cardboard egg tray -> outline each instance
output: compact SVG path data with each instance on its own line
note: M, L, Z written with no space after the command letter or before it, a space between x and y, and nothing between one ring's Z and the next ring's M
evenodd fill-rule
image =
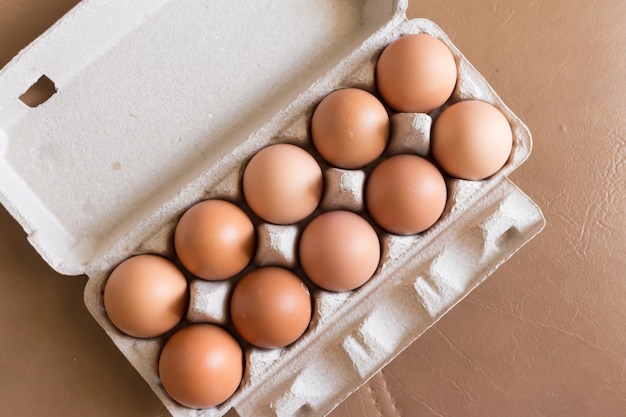
M28 232L30 241L53 268L66 275L88 274L84 301L92 314L174 416L236 417L315 416L326 414L381 369L543 228L544 220L540 209L506 178L531 153L530 133L436 25L428 20L406 20L404 0L370 0L359 2L277 2L140 0L136 2L85 0L0 71L0 200ZM377 228L383 250L381 262L373 279L354 292L334 293L313 289L314 311L311 325L300 340L285 349L263 350L245 346L245 376L239 390L221 406L204 410L187 409L171 400L160 384L157 371L158 357L166 337L142 340L126 336L112 326L103 308L102 291L108 275L117 264L136 253L158 253L173 258L172 237L176 222L187 208L206 198L224 198L244 205L239 180L246 162L259 150L272 143L292 142L312 151L308 127L315 105L330 92L343 87L359 87L374 93L374 67L383 48L403 34L428 33L447 44L455 56L459 75L451 102L472 98L490 102L504 113L513 128L514 142L511 158L499 172L485 181L465 181L447 178L448 202L442 218L428 231L414 236L393 236ZM251 267L268 264L298 268L296 244L305 222L290 226L266 225L256 219L258 251ZM212 322L228 326L228 297L236 279L218 282L190 279L191 298L186 322ZM325 174L325 194L316 214L339 207L364 214L362 190L368 171L336 169L322 163ZM430 114L391 114L392 136L384 157L400 153L428 154L430 125L438 110ZM17 98L44 74L54 82L58 92L37 108L29 108Z

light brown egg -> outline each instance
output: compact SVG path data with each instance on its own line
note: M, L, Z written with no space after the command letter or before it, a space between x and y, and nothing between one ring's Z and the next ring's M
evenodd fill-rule
M424 34L402 36L384 49L377 63L376 70L376 84L383 101L396 111L408 113L429 113L444 104L452 94L456 83L457 69L453 54L445 44L437 38Z
M243 191L245 199L252 211L267 222L278 224L288 224L295 223L303 219L313 212L320 202L323 190L323 179L322 170L311 154L297 146L289 144L276 144L265 148L255 154L246 166L243 176Z
M374 275L380 260L380 242L374 229L367 221L357 214L347 211L338 210L324 213L312 220L303 231L299 245L299 256L301 265L305 273L315 284L324 289L337 292L356 289L366 283Z
M339 168L352 169L360 168L370 163L380 156L384 150L388 141L390 128L389 116L382 103L374 96L368 92L357 88L347 88L332 92L319 103L313 114L311 124L311 132L313 144L322 157L329 163Z
M220 280L228 278L242 271L248 264L253 256L256 243L256 237L253 223L244 211L232 203L221 200L205 200L193 206L184 213L176 226L174 240L175 250L183 266L197 277L207 280Z
M105 285L103 299L106 312L112 323L121 331L131 336L139 338L148 338L158 336L168 331L179 323L186 311L189 295L187 282L182 272L170 261L162 257L154 255L139 255L128 259L115 268L109 277Z
M431 141L431 148L432 154L439 166L448 174L455 177L468 180L480 180L491 176L501 169L507 161L511 153L513 141L511 127L505 116L495 107L485 102L474 100L469 100L456 103L444 110L436 119L433 126Z
M193 324L178 331L168 340L162 350L159 360L159 376L164 389L173 399L186 407L200 409L216 406L227 400L236 391L240 384L243 376L243 353L241 347L233 336L221 327L210 324Z
M374 169L367 180L365 194L366 206L374 221L384 229L394 234L403 235L409 235L423 232L434 224L440 217L446 204L447 192L445 181L442 175L434 165L422 157L407 154L394 156L384 161Z
M264 267L252 271L245 275L238 283L233 292L230 304L231 318L236 330L245 340L258 347L272 349L286 346L296 341L305 331L310 323L312 311L312 303L308 288L294 273L286 269L277 267Z

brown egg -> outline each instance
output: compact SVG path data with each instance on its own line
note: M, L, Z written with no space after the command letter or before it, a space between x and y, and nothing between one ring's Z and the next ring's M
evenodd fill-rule
M444 104L451 95L456 84L457 72L454 56L446 45L438 39L426 34L405 35L393 42L384 49L377 63L376 70L376 84L381 97L390 107L399 112L412 113L428 113Z
M243 191L245 199L252 211L267 222L278 224L289 224L297 222L303 219L313 212L320 202L323 190L323 177L321 167L308 152L297 146L289 144L277 144L265 148L255 154L246 167L243 176Z
M241 347L233 336L219 326L204 323L190 325L176 332L166 343L161 353L159 361L159 374L163 387L174 400L187 407L201 409L215 406L227 400L236 391L240 384L243 376L243 355Z
M352 169L363 167L378 158L384 150L388 141L390 128L389 117L382 103L374 96L366 91L354 88L347 88L332 92L320 102L313 114L311 124L311 132L313 144L322 157L331 164L339 168Z
M455 177L468 180L479 180L484 179L494 174L502 168L507 161L511 153L513 141L511 127L505 116L495 107L485 102L473 100L468 100L456 103L444 110L437 118L434 123L431 140L431 148L432 154L439 166L448 174Z
M398 155L385 160L373 170L367 181L365 193L366 206L374 221L384 229L392 233L402 235L409 235L419 233L431 227L440 217L445 207L447 196L446 184L442 175L434 165L425 159L415 155Z
M104 292L104 306L107 314L112 323L121 331L131 336L139 338L148 338L158 336L172 329L182 318L186 311L189 295L187 282L183 274L173 263L166 259L155 255L138 255L123 262L111 273L105 285Z
M293 273L287 269L276 267L264 267L252 271L245 275L236 286L233 292L230 305L231 319L236 329L243 338L255 346L268 349L284 347L296 341L305 331L310 323L312 311L312 304L309 291L305 284Z
M371 278L377 269L380 259L380 242L374 229L367 221L357 214L347 211L338 210L324 213L312 220L303 231L299 245L299 254L301 265L306 275L317 285L324 289L337 292L352 290L361 286Z
M195 276L208 280L220 280L228 278L242 271L249 263L253 255L256 243L255 229L252 222L245 212L232 203L221 200L206 200L195 205L185 212L176 226L174 239L175 249L182 264Z

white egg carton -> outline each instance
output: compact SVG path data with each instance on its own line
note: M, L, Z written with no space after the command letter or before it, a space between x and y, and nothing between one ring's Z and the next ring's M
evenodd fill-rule
M84 297L89 310L174 416L236 417L311 416L324 415L381 369L544 227L541 210L506 177L526 159L531 149L531 134L437 26L428 20L406 20L406 0L253 2L200 0L176 1L85 0L0 71L0 200L27 231L31 242L51 266L62 274L90 276ZM383 254L377 274L359 290L345 293L313 292L315 312L310 328L299 341L287 348L274 350L246 349L246 371L241 387L229 400L214 409L194 410L177 405L163 390L157 374L158 355L166 338L138 340L118 332L107 319L100 294L112 268L131 255L153 251L173 257L172 233L177 220L188 207L201 200L216 197L242 202L239 179L245 162L259 149L276 142L293 142L311 150L307 129L314 106L331 91L348 86L374 91L374 63L384 47L400 35L426 32L448 44L456 59L460 75L452 100L472 98L492 103L504 113L514 130L513 152L505 167L490 179L477 182L447 179L449 198L443 217L424 234L400 237L380 232ZM296 244L302 227L258 224L259 249L253 265L273 264L297 267ZM227 300L233 281L211 282L192 280L188 320L228 323ZM326 192L320 210L342 208L363 212L362 189L367 173L325 167ZM428 152L431 116L420 114L394 114L388 154ZM17 98L43 74L56 83L57 93L37 108L29 108Z

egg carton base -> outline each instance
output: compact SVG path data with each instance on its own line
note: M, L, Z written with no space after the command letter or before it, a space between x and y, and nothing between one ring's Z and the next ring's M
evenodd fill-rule
M315 295L316 307L311 326L298 342L286 349L268 350L250 348L246 349L246 372L243 383L236 394L219 407L200 411L188 409L172 402L159 383L157 365L163 339L142 340L123 337L106 318L99 292L88 291L87 305L94 316L116 342L120 349L176 415L218 417L232 408L242 417L291 416L299 410L310 410L301 416L319 415L329 411L339 400L354 391L409 345L515 252L543 228L544 222L541 212L521 191L506 179L502 179L499 185L450 224L418 243L399 236L387 235L383 263L387 266L356 292L332 293L321 291ZM88 285L101 286L105 282L107 274L91 278ZM418 256L405 256L417 249Z

